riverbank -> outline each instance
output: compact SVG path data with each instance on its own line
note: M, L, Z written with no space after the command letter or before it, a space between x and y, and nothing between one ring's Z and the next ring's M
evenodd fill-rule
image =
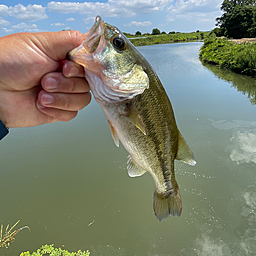
M225 38L206 38L202 47L201 47L199 55L201 60L212 64L217 65L221 68L226 68L231 70L235 72L251 76L256 78L256 43L254 42L248 43L248 41L240 39L240 42L235 41L233 40L229 40Z
M136 46L141 46L157 44L165 44L177 42L191 41L198 40L202 40L208 36L210 32L205 32L197 31L199 32L184 33L174 32L171 34L149 35L151 34L146 35L138 36L135 39L134 36L130 36L130 39L128 35L128 37L132 43Z

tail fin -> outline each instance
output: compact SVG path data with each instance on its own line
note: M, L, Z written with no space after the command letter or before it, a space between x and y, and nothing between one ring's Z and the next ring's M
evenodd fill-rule
M154 199L153 206L155 214L159 221L166 218L170 215L176 216L180 216L182 211L182 202L181 197L179 191L179 189L172 193L165 193L167 194L158 193L156 190L154 193Z

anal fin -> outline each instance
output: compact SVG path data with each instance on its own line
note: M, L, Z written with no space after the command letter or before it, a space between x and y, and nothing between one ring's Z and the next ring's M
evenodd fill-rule
M132 159L130 155L129 154L127 163L128 175L131 177L137 177L142 175L147 171L145 170L135 163Z
M108 119L108 122L109 124L112 137L116 146L119 147L119 139L115 129L112 125L110 121Z

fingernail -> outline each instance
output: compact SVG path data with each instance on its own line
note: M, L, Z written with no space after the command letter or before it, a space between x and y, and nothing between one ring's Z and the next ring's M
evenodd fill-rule
M57 83L56 79L55 79L51 77L50 77L46 79L45 82L45 88L48 90L54 91L57 90Z
M41 102L46 105L49 104L53 103L54 99L52 95L45 93L41 96Z
M80 70L76 67L72 67L68 75L71 77L77 75L79 71Z

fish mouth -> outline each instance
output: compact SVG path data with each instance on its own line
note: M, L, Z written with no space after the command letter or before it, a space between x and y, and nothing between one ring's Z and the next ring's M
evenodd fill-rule
M101 37L104 35L105 28L106 24L102 19L100 16L97 16L95 20L95 22L91 29L85 34L86 36L85 40L84 40L80 46L74 49L68 53L67 58L68 59L77 62L76 60L78 56L78 55L82 54L87 53L91 54L95 52L99 45Z
M97 16L94 24L87 34L87 36L83 42L82 44L88 53L94 53L97 48L99 44L101 36L104 34L105 28L105 23L100 16Z

